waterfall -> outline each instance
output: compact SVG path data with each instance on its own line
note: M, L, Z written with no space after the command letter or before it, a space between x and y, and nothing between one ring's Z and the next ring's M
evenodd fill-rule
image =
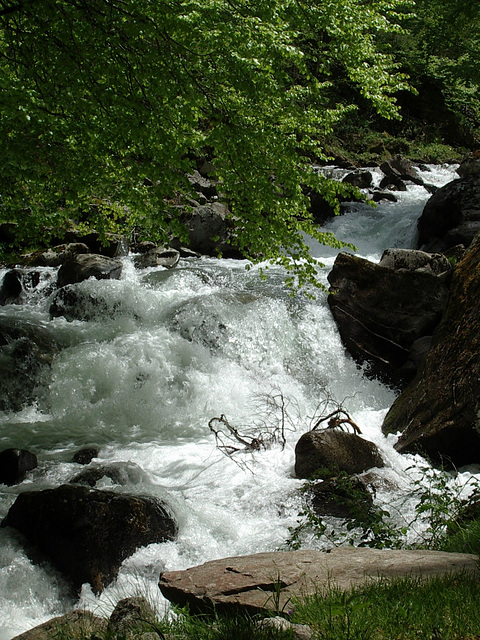
M94 463L124 463L129 472L127 484L117 488L106 477L96 486L159 496L172 507L180 526L177 540L140 549L123 563L117 581L96 597L86 584L80 594L72 594L62 577L47 563L34 564L14 531L0 528L0 640L6 640L76 606L107 615L120 598L142 592L161 607L166 605L156 585L160 571L181 569L216 558L284 548L301 508L300 481L293 474L295 444L323 409L340 403L360 427L364 436L378 445L387 466L378 472L377 500L398 505L403 518L413 506L403 499L416 468L427 463L418 456L398 454L393 447L396 437L381 434L381 423L395 396L395 390L368 378L345 351L323 294L314 302L288 292L280 268L269 268L263 280L257 267L246 270L246 262L205 258L182 260L175 269L152 268L136 271L130 258L125 258L121 280L87 280L78 287L85 294L78 319L49 318L56 269L39 267L40 282L24 304L0 306L0 318L26 326L53 349L47 365L32 381L32 400L13 408L6 403L0 413L0 448L26 448L38 455L39 465L22 484L10 487L0 485L0 519L4 517L20 491L51 487L70 480L82 467L72 461L73 453L86 446L98 446L100 453ZM377 262L386 247L414 247L417 220L429 195L422 186L412 185L393 203L349 206L345 214L326 224L342 240L355 243L360 255ZM259 434L274 440L266 450L226 453L209 427L210 420L222 416L241 433L253 438ZM454 168L431 166L420 172L427 182L440 186L455 177ZM312 254L323 263L318 276L325 282L337 251L311 243ZM30 373L24 370L21 381L12 376L11 385L29 382ZM311 538L305 544L322 548L323 541ZM284 420L282 438L276 438L282 416Z

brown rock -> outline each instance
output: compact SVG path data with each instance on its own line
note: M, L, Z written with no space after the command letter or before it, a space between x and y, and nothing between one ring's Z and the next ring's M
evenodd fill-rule
M317 431L310 431L302 435L295 448L295 475L300 478L308 478L315 474L319 477L330 477L336 472L343 471L349 474L360 473L374 467L383 467L384 464L376 446L371 442L366 440L355 434L332 429Z
M399 451L422 451L438 461L443 457L457 466L480 462L480 233L461 262L456 267L453 278L448 306L436 332L422 368L418 375L396 400L385 419L383 429L385 433L402 432L396 447Z
M17 636L12 640L52 640L52 638L93 638L104 634L106 630L107 622L106 620L97 616L90 612L77 610L79 611L73 611L62 616L56 617Z
M213 606L218 610L231 610L240 607L254 613L265 611L283 611L292 597L314 594L320 589L335 586L342 590L383 578L414 576L425 579L430 577L465 571L478 572L477 556L473 555L420 550L383 550L350 547L333 549L329 552L308 550L262 553L246 556L216 560L182 571L163 572L160 577L159 586L164 596L175 604L182 606L189 605L192 611L210 610Z

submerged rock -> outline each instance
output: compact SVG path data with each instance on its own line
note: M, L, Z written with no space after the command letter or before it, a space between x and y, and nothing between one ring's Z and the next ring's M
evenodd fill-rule
M480 233L455 269L447 308L440 324L432 339L432 345L426 356L423 367L412 382L395 401L384 421L383 427L384 433L402 433L395 447L400 451L419 451L427 454L435 460L439 460L459 466L470 463L480 463L480 315L479 311L480 289Z
M330 477L340 471L352 474L360 473L374 467L383 467L384 463L375 444L362 438L356 434L334 429L316 431L312 430L302 435L295 448L295 473L298 478L323 477Z
M76 485L63 485L54 489L23 492L18 496L1 525L13 527L22 533L33 547L47 556L58 569L79 589L84 582L90 583L94 592L99 593L116 577L122 562L140 547L173 539L177 532L177 525L165 504L153 497L143 497L98 490Z
M24 480L28 471L35 469L38 465L37 456L29 451L11 448L0 451L0 483L8 485L18 484Z
M36 399L36 389L43 381L43 377L47 375L49 369L58 350L58 346L53 338L52 333L40 325L14 317L0 317L0 410L9 411L18 411Z
M471 166L462 171L463 164L459 169L460 178L452 181L440 188L427 202L418 223L419 236L418 241L418 246L429 251L443 252L457 245L469 246L480 229L480 172L473 169L476 165L473 160Z

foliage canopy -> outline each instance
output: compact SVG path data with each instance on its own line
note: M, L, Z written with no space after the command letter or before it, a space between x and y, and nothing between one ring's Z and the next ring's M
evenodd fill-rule
M0 0L0 221L18 221L25 239L33 240L48 233L57 234L67 220L72 219L103 231L140 226L164 240L179 233L178 196L189 192L188 174L194 169L196 159L206 155L214 165L236 224L235 242L246 255L288 263L304 263L304 277L309 277L309 253L302 240L305 232L328 244L336 240L314 229L303 187L315 187L330 201L341 187L322 178L312 167L312 161L325 158L320 141L356 105L340 103L333 88L337 75L347 77L384 117L396 117L395 92L407 86L390 53L377 47L378 35L397 30L408 2L397 0L151 0Z

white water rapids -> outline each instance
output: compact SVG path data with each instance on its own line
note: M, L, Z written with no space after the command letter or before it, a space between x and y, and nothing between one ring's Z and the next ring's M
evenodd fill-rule
M387 467L378 471L377 500L387 504L402 503L401 517L408 519L413 505L401 501L422 459L394 452L395 436L383 437L380 427L396 393L378 382L366 379L343 347L324 295L316 301L288 295L279 269L270 269L263 281L256 266L247 272L244 261L208 259L182 260L176 269L135 270L130 258L125 258L123 274L119 281L87 281L80 286L105 300L112 313L87 322L48 318L52 292L48 287L57 270L43 268L40 289L25 304L0 307L0 314L23 320L54 336L60 347L34 404L19 411L0 413L0 450L11 447L29 449L38 456L39 466L19 486L0 485L0 520L21 491L58 486L83 469L71 461L75 451L92 444L101 448L97 463L126 462L130 468L129 483L121 489L160 496L172 507L180 526L177 540L142 548L124 562L117 581L96 598L85 584L79 597L71 593L61 576L46 563L35 564L27 555L19 538L9 529L0 529L0 640L6 640L76 606L106 616L120 598L145 592L159 606L166 605L156 585L161 571L185 568L216 558L285 548L290 528L296 525L301 503L297 491L303 483L293 476L294 446L328 398L343 405L364 435L379 446ZM327 225L340 239L356 243L359 254L377 262L386 247L414 247L417 219L429 194L422 186L410 186L397 203L383 203L374 208L362 204ZM293 423L287 425L285 448L278 445L253 454L238 452L231 459L218 449L208 421L223 414L244 435L278 423L279 415L267 417L265 398L282 395ZM422 174L426 182L442 185L455 177L454 168L433 166ZM325 283L337 252L321 246L312 246L312 252L326 264L319 274ZM302 544L321 548L322 542L307 537ZM98 486L112 487L105 479Z

